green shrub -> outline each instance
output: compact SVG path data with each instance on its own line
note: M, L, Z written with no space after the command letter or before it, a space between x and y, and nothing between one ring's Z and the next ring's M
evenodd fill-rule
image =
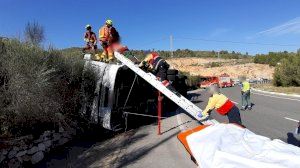
M81 53L71 52L64 52L52 49L46 51L38 47L20 42L16 40L1 40L0 43L0 129L0 135L5 137L16 136L33 133L38 133L47 129L53 129L56 121L55 113L63 113L69 121L79 116L81 92L82 74L84 63L82 59Z
M212 62L205 65L206 68L221 67L223 64L221 62Z
M265 64L269 64L271 66L276 66L282 59L291 57L295 55L295 53L281 52L270 52L267 54L259 54L254 57L254 63Z
M300 86L300 54L286 58L282 60L281 60L280 64L279 64L276 66L273 78L274 78L273 83L276 86L285 86L283 87L290 86Z

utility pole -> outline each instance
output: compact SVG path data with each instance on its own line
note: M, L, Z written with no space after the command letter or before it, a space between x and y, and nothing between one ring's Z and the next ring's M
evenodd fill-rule
M173 57L173 37L174 36L170 35L170 47L171 57Z
M218 53L218 59L220 59L220 51L216 52Z

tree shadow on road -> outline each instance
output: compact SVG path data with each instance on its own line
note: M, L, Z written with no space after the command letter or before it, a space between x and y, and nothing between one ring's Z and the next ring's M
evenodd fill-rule
M141 159L151 151L169 140L173 137L178 135L177 134L181 131L176 131L176 132L172 134L160 141L152 145L146 146L146 145L129 153L122 156L116 165L117 168L119 168L130 165L131 164L137 162ZM133 141L130 143L134 143L134 141Z

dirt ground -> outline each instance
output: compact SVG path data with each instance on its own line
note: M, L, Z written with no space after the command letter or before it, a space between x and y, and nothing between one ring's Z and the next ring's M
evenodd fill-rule
M188 72L192 75L211 76L217 76L221 74L225 73L229 74L232 78L237 78L240 76L245 76L252 79L259 78L263 78L272 79L272 78L274 71L274 67L271 67L268 65L259 64L251 63L251 61L245 60L228 59L206 58L172 58L167 60L168 63L174 68L184 72ZM216 67L212 67L211 65L214 61L214 63L219 63Z

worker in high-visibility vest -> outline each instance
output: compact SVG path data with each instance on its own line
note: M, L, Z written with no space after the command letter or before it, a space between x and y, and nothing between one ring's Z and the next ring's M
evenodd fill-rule
M113 24L112 20L108 19L109 20L106 20L105 24L99 31L99 37L101 44L103 48L103 51L100 57L102 61L107 62L112 62L114 59L114 51L113 46L114 44L119 42L120 41L120 37L118 32L117 31L113 26Z
M208 103L206 107L202 112L202 116L204 117L209 115L209 114L214 108L219 114L223 115L225 115L228 117L229 123L234 123L243 126L242 123L239 110L234 103L223 94L221 93L218 85L214 84L213 84L208 87L208 91L210 94L211 95L209 99Z
M84 41L86 42L86 46L83 49L84 53L87 50L91 50L95 51L97 48L97 39L96 35L92 30L91 24L90 26L89 24L85 26L86 30L86 31L84 35Z
M243 78L242 80L241 89L242 105L241 111L242 110L246 110L247 109L251 110L252 109L252 105L250 99L250 91L251 87L249 82L245 79L247 78Z

